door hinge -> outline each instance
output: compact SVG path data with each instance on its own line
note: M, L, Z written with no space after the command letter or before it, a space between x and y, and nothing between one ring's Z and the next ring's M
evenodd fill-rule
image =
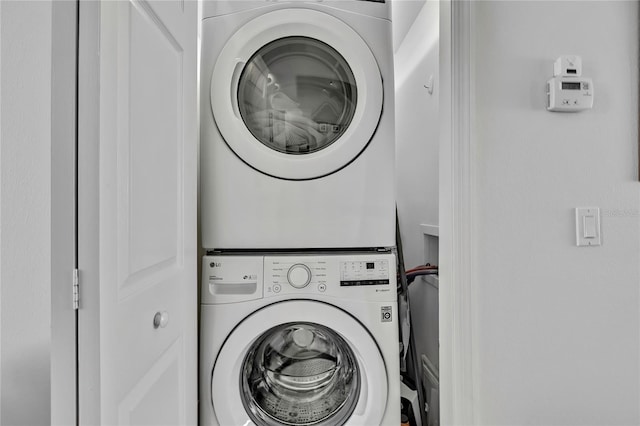
M73 297L73 309L78 311L79 307L79 273L78 269L74 269L73 272L73 291L72 289Z

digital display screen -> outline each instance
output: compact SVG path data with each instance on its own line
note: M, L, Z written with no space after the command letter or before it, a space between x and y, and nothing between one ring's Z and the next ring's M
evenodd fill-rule
M375 269L375 266L373 262L367 262L366 265L366 269L369 270Z
M390 285L390 279L363 279L361 280L340 280L340 287L366 286L385 285Z
M579 82L562 82L562 90L580 90L581 88L581 83Z

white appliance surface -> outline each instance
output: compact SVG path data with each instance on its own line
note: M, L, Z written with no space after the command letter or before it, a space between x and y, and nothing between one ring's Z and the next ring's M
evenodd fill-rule
M389 3L353 0L330 2L204 1L203 6L201 77L201 188L202 246L207 249L266 249L390 247L395 245L393 60Z
M400 423L400 385L395 254L369 252L363 253L216 255L203 257L200 362L200 425L258 425L295 424L334 425L396 425Z

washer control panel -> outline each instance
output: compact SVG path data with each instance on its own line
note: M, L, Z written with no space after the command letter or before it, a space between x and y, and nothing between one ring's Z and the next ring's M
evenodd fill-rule
M298 290L303 289L310 291L316 290L322 292L326 290L327 278L327 263L325 260L309 258L303 258L299 256L291 257L286 257L265 257L265 291L269 294L278 294L283 292L288 293L294 289Z
M288 269L287 276L287 280L290 285L296 288L303 288L307 286L311 281L312 275L310 268L304 264L299 263L292 266Z
M352 298L364 301L392 301L397 300L395 255L391 253L330 254L237 255L233 254L209 255L203 257L201 303L206 304L217 304L234 303L272 297L283 297L300 298L320 296L330 298Z
M201 294L202 302L215 304L232 303L262 298L263 284L263 258L259 256L204 256L202 264L202 290Z
M395 255L386 253L382 254L372 253L373 254L315 255L265 256L264 261L264 286L263 291L264 297L287 295L321 294L338 297L352 297L376 300L396 294Z
M366 260L346 261L340 262L340 286L354 286L389 285L390 281L388 260Z

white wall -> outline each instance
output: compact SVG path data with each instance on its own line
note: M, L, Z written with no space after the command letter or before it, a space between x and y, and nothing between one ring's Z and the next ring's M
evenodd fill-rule
M625 1L515 2L474 2L475 92L473 150L475 227L475 334L476 414L479 425L509 425L640 424L640 315L640 186L638 172L638 2ZM561 53L582 55L584 75L593 78L595 90L594 110L571 114L545 112L545 81L551 77L552 63ZM602 208L602 247L575 247L574 207L593 206Z
M438 225L438 144L439 120L438 105L439 97L438 84L439 80L438 65L439 5L437 1L415 2L405 0L394 4L394 17L407 10L415 13L415 3L423 5L414 15L414 20L396 51L395 56L397 195L398 208L405 258L405 263L408 268L424 263L424 238L420 224ZM432 75L435 88L431 95L425 87L428 81Z
M392 12L393 32L393 47L394 51L397 51L408 32L411 28L422 8L427 0L394 0L391 4Z
M395 54L397 188L397 203L406 269L425 263L428 259L425 250L425 238L421 224L438 225L438 196L439 92L438 88L439 78L439 1L416 1L404 0L393 3L394 35L397 46ZM418 278L410 287L411 309L418 356L425 353L434 364L438 366L438 291ZM425 87L432 75L434 88L432 95Z
M50 400L49 380L50 368L50 320L51 220L50 216L51 194L50 188L51 130L51 2L0 1L0 80L0 122L0 290L1 294L0 331L2 342L0 355L1 411L0 423L4 425L28 425L49 424Z

